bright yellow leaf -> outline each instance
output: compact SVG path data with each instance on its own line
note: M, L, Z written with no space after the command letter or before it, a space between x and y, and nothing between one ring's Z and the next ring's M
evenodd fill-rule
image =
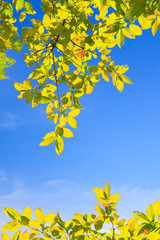
M80 109L76 108L78 109L74 109L70 112L68 114L69 117L75 117L79 115L80 111Z
M73 117L69 116L68 115L67 121L68 119L68 124L73 128L77 128L77 122Z
M43 210L39 209L41 208L36 208L36 209L35 213L38 220L42 222L44 221L45 216Z
M32 211L30 207L28 206L24 209L23 213L23 217L24 216L26 217L30 220L32 216Z
M63 128L63 137L69 138L73 137L73 134L71 130L67 128Z

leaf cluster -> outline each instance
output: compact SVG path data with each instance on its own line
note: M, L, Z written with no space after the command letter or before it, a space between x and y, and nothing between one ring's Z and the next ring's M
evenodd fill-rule
M159 220L160 216L160 201L155 201L152 205L148 205L145 213L139 212L137 211L133 212L133 218L128 220L124 219L120 219L120 217L117 213L116 205L120 199L120 194L115 194L111 195L111 191L109 183L107 182L104 190L95 187L94 191L97 197L96 197L99 202L100 203L95 205L96 214L92 213L83 215L79 213L74 214L73 218L66 222L61 218L59 212L56 214L52 213L45 215L42 209L36 208L35 214L37 219L32 219L32 211L29 206L25 208L22 214L11 208L4 208L4 213L9 216L12 220L4 225L1 231L2 232L1 237L2 240L39 240L53 240L57 239L68 240L130 240L128 239L137 240L151 240L153 239L158 240L160 237L160 224ZM106 224L107 226L108 232L104 231ZM5 232L11 233L9 235Z
M101 78L107 82L111 80L113 84L119 91L123 90L125 84L132 84L132 82L125 74L128 69L128 65L115 65L115 63L111 58L112 49L118 45L121 49L124 44L126 38L134 39L138 36L142 35L143 31L150 28L154 37L160 26L160 2L157 0L58 0L41 0L42 4L41 7L43 11L42 19L31 18L31 26L26 26L25 21L27 14L32 15L36 14L29 0L15 0L11 2L3 0L0 1L0 79L7 78L4 68L10 66L15 62L13 59L6 57L7 50L12 50L19 53L25 45L27 51L24 55L24 61L31 70L29 75L22 83L15 82L13 87L20 92L18 98L24 98L26 103L31 103L33 108L40 104L45 104L47 119L54 122L55 128L52 132L46 134L39 146L47 146L55 141L55 149L58 155L62 153L64 146L64 138L74 137L71 128L77 128L77 122L75 118L83 108L80 103L80 98L86 94L91 94ZM21 29L18 28L22 25Z

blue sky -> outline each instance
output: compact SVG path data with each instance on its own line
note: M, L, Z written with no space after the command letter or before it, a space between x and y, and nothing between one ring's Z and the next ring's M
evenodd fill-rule
M159 57L160 53L159 42L160 35L158 32L154 38L150 31L144 31L143 35L133 40L127 39L122 50L117 47L113 50L112 58L116 64L128 64L130 68L127 75L133 81L133 85L126 85L122 93L118 92L111 82L107 83L102 79L95 88L93 94L85 96L81 100L84 109L77 118L78 129L74 131L74 138L65 140L65 148L61 157L56 155L53 144L47 147L38 147L42 137L54 127L46 118L44 106L33 108L17 98L18 93L13 86L14 81L21 82L26 79L30 71L23 62L23 53L14 56L17 62L8 72L10 78L0 82L1 91L0 98L0 134L1 138L0 167L0 226L9 219L4 216L2 210L3 206L13 207L20 211L28 205L34 209L38 207L43 208L46 213L59 211L65 219L70 219L75 212L85 213L94 211L96 201L93 191L94 187L103 187L108 180L114 193L119 192L122 196L119 206L119 210L123 217L130 217L132 210L144 210L148 204L160 199L160 179L159 175L160 161L160 85L160 77Z

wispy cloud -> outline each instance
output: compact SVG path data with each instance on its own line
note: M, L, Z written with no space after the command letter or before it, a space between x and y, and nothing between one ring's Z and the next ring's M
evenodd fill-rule
M40 111L37 109L36 111L32 111L32 114L29 113L31 112L27 112L27 111L20 114L21 113L17 113L19 112L14 113L10 111L4 111L0 112L0 130L5 130L3 129L9 130L13 130L17 128L17 127L21 127L22 125L33 124L37 123L38 116L36 116L40 114L42 115ZM45 114L44 115L45 117ZM43 118L42 119L43 121Z
M3 115L1 112L0 129L6 129L10 130L14 129L17 125L18 117L14 114L10 112L6 111L8 112L3 112Z
M5 171L0 169L0 181L6 181L6 175Z
M156 200L159 200L160 202L160 188L152 189L143 189L139 187L135 188L131 188L128 186L122 186L121 188L117 189L114 190L117 191L121 194L122 197L120 201L119 200L118 208L120 216L128 218L133 217L132 211L140 211L145 212L146 209L149 204L154 204L152 203Z
M10 184L10 191L6 194L2 194L0 197L0 227L10 219L2 213L2 207L10 207L14 208L22 213L23 209L29 205L35 212L35 208L38 207L44 210L45 214L51 212L55 213L59 210L61 215L64 220L68 220L73 217L74 213L78 212L83 214L88 213L95 212L94 208L97 202L94 194L92 189L90 189L90 185L78 183L68 180L64 179L60 179L47 182L40 186L35 189L34 190L32 186L27 184L24 180L18 179L14 179ZM132 217L132 211L139 210L144 212L146 208L149 203L153 204L152 203L156 200L160 199L160 189L151 189L131 188L127 186L123 186L120 188L113 187L113 193L120 193L122 197L117 207L118 208L118 212L121 217L128 218Z

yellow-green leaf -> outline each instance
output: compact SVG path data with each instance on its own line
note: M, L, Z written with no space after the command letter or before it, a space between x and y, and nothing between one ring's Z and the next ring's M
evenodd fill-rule
M156 20L154 20L154 22L151 29L152 29L152 33L154 37L158 29L158 21Z
M56 146L55 144L56 153L59 155L61 155L62 151L63 153L64 145L63 138L61 136L57 136L55 140L55 141Z
M124 28L122 29L124 36L128 37L126 38L134 39L135 37L135 35L131 32L129 28L125 27L127 28Z
M13 219L13 220L17 220L17 221L21 219L21 216L15 209L11 208L3 208L4 211L6 215L7 215Z
M86 92L87 94L91 94L93 91L93 87L89 82L86 87Z
M1 231L4 232L9 230L9 232L13 232L18 230L22 225L21 224L16 222L17 221L13 221L9 222L3 226L3 227Z
M24 216L26 217L30 220L32 216L32 211L30 207L28 206L24 209L23 213L23 217Z
M75 216L73 218L81 222L85 221L84 220L83 215L78 213L73 215Z
M130 32L134 35L140 35L138 36L142 35L142 29L138 26L134 24L130 24L129 26Z
M119 74L120 77L123 81L124 82L128 84L133 84L133 82L127 77L125 75Z
M104 191L108 199L110 198L111 193L111 189L108 181L105 186L105 187Z
M11 238L11 240L20 240L21 232L17 232L13 234Z
M46 111L47 115L51 115L53 113L54 109L54 104L52 102L48 104L46 108Z
M52 133L47 133L43 139L45 140L43 141L38 145L43 146L47 146L54 142L55 140L55 132L50 132Z
M112 195L109 199L110 206L111 205L114 207L120 199L121 197L119 193Z
M16 0L15 3L17 12L21 10L22 9L24 4L24 0Z
M97 204L96 203L95 209L98 214L103 216L105 213L105 211Z
M110 80L108 75L108 71L104 70L103 72L102 70L102 76L105 81L109 82Z
M26 16L26 12L25 11L21 12L21 13L19 17L19 21L22 22L25 20Z
M103 197L104 195L104 191L101 189L97 187L95 187L94 190L95 194L99 197Z
M124 83L121 78L120 79L118 75L116 82L116 85L117 89L121 92L122 91L124 87Z

